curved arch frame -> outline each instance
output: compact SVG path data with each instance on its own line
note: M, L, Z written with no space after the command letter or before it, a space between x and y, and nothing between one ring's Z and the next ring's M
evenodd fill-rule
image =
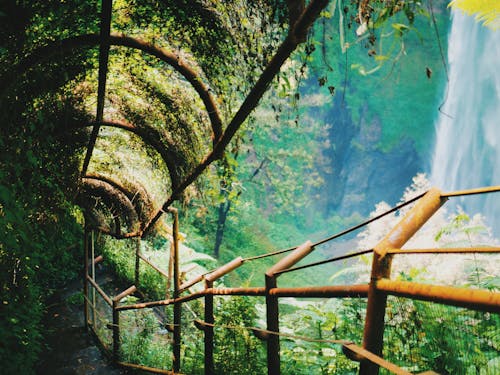
M161 135L158 130L150 126L146 127L138 127L125 121L113 120L115 121L103 121L97 124L91 123L83 126L87 127L91 127L96 125L121 129L133 133L142 139L144 143L154 148L158 152L165 163L169 172L172 186L172 189L176 189L180 183L182 176L177 172L176 165L180 165L180 159L178 154L171 149L175 149L174 145L168 142L161 140Z
M115 204L119 209L123 210L127 217L128 225L132 228L138 224L140 225L136 209L126 194L123 193L120 189L115 187L107 181L88 178L83 178L82 181L83 188L89 190L89 196L94 196L103 198L104 202L103 202L107 207L111 209L111 205ZM79 194L83 194L81 190Z
M137 202L143 201L146 206L151 206L151 209L153 209L153 202L143 187L139 186L141 192L138 191L134 192L128 189L123 185L110 177L99 174L88 174L83 178L87 179L99 181L108 184L126 196L134 208L138 218L141 227L145 224L144 220L149 218L147 210L144 209L144 204L138 204ZM135 197L139 196L140 198L136 200Z
M222 135L222 120L215 100L210 91L209 87L203 82L202 77L190 64L190 63L174 53L137 38L121 35L111 34L109 37L109 45L126 47L139 50L156 57L173 68L187 80L198 94L204 104L211 123L213 143L215 143ZM0 86L3 87L2 96L5 96L7 90L13 83L18 76L30 68L57 53L67 54L74 49L86 46L98 46L100 42L100 36L97 34L84 34L53 42L38 48L28 56L21 60L12 70L10 74L6 74L2 81Z

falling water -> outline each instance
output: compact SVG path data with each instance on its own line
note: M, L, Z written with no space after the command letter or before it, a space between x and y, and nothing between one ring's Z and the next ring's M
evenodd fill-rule
M431 175L431 182L445 191L466 189L484 186L500 185L500 30L493 31L477 23L473 17L466 16L459 12L454 12L448 44L449 78L448 93L437 123L436 143L432 162ZM486 222L496 235L500 235L500 192L487 195L463 198L459 203L469 215L480 213L486 217Z

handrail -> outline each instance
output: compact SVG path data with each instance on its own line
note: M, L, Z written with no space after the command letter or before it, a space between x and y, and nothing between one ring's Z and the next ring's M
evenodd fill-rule
M100 287L96 282L94 279L87 275L87 280L98 292L103 298L109 306L112 306L113 304L112 300Z
M387 251L387 254L450 254L473 253L500 253L500 247L462 247L458 248L442 248L420 249L391 249Z
M472 189L455 191L443 193L440 195L443 197L453 197L470 195L485 194L489 193L500 192L500 185L498 186L484 187Z
M398 281L386 279L381 279L376 281L376 289L381 292L384 292L391 295L433 302L461 307L472 308L479 311L484 311L500 313L500 293L482 289L477 289L443 286L404 281Z
M306 242L299 246L291 253L287 256L283 258L270 268L266 272L266 277L276 277L280 271L287 269L292 266L298 262L314 250L314 247L310 241L306 241Z
M404 254L463 254L474 253L493 254L500 253L500 247L488 246L474 246L470 247L403 249L403 245L441 206L449 197L496 192L500 191L500 187L492 187L445 193L433 189L358 225L313 244L310 240L297 247L246 258L239 257L215 269L200 275L182 284L175 298L119 306L118 302L122 297L135 291L134 285L111 300L90 276L86 277L108 303L113 302L114 322L118 322L118 313L125 310L140 309L172 305L178 308L183 303L205 297L205 321L195 321L195 325L205 332L205 365L212 362L207 360L213 353L213 340L207 340L213 332L213 328L250 329L258 337L266 341L268 352L268 372L274 374L279 374L279 337L282 336L314 342L325 342L342 344L344 352L350 359L361 361L359 374L375 374L379 367L383 367L396 374L407 375L412 373L403 369L381 357L381 348L373 338L383 337L384 322L375 320L386 314L386 299L389 295L441 304L468 308L477 311L500 313L500 292L486 290L434 285L405 281L389 280L391 264L393 256ZM279 312L278 299L286 297L307 298L367 298L368 306L366 313L365 329L363 333L363 347L341 340L316 339L279 332ZM371 281L367 284L349 285L332 285L313 287L295 287L281 288L277 287L277 277L282 274L355 257L374 252ZM293 266L313 251L316 246L355 230L416 201L420 200L374 248L337 256L324 260L299 266ZM267 329L251 327L217 325L213 323L213 309L206 310L214 296L266 296ZM266 287L212 288L213 282L249 261L285 253L292 252L278 261L265 272ZM181 297L180 293L202 280L206 281L205 289ZM168 371L117 362L122 365L142 369L149 372L168 373ZM119 323L113 325L116 341L113 349L119 348ZM140 258L165 276L168 276L141 254Z

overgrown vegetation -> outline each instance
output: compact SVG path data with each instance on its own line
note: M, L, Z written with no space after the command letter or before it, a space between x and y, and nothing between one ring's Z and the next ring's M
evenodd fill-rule
M0 4L0 121L2 128L0 149L0 362L5 373L31 373L44 346L41 322L47 298L78 274L81 264L82 226L99 227L117 236L143 228L169 195L209 152L272 57L295 18L287 6L301 2L275 0L229 1L113 1L112 31L133 37L143 50L111 46L103 122L86 177L79 175L91 128L96 118L98 50L101 1L5 1ZM443 9L444 2L428 7L413 1L332 1L303 45L283 68L258 109L228 146L226 152L193 184L176 197L187 247L181 248L183 278L188 279L213 267L217 260L224 263L239 255L253 256L302 242L304 234L320 237L360 221L359 212L347 217L334 212L334 199L325 204L323 187L330 189L341 175L341 159L354 149L384 153L397 148L406 137L419 155L424 156L432 122L426 115L445 74L440 67L441 46L433 41L431 30L444 34ZM395 343L411 337L396 355L419 369L429 367L451 373L462 367L482 374L490 361L497 361L497 317L466 316L445 310L449 322L463 319L470 350L481 353L471 361L449 356L453 349L436 340L452 337L432 315L434 310L424 304L396 301L391 306L388 334ZM219 373L251 374L263 372L263 343L242 327L258 325L262 312L252 298L216 299L217 325L234 327L216 332L216 366ZM314 337L336 337L359 342L365 302L348 300L340 303L299 304L290 300L281 324L292 332ZM124 313L122 359L169 369L171 359L168 354L169 336L153 311ZM352 373L356 367L335 346L285 339L282 344L287 373ZM101 239L99 245L115 273L127 284L134 282L134 240ZM144 253L169 270L169 223L163 221L142 244ZM191 328L184 337L183 366L191 374L202 373L201 333ZM223 280L226 285L262 285L262 270L275 261L267 260L247 266ZM163 299L170 286L163 277L143 264L140 275L141 287L151 299ZM462 270L469 284L498 289L498 279L477 259ZM482 231L461 213L435 239L470 237ZM329 276L357 278L343 265L322 272L304 271L305 279L322 281ZM203 314L200 303L190 303L184 312L186 322ZM145 53L144 49L172 57L181 68ZM425 272L425 266L400 272L402 278ZM348 147L336 141L339 128L346 130ZM420 99L398 104L400 99L416 92ZM376 87L366 84L366 75L377 77ZM73 45L78 35L87 35L80 46ZM347 197L354 203L363 201L364 195ZM361 238L375 240L374 228ZM116 45L126 37L115 34ZM420 331L413 331L425 320ZM401 327L399 321L412 322Z

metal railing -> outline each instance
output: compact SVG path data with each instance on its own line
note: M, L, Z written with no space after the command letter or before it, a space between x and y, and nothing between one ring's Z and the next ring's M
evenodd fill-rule
M95 290L111 306L113 314L113 360L124 367L136 368L155 373L176 374L181 371L181 347L182 305L190 300L204 299L204 319L195 319L194 324L204 332L204 370L206 374L214 374L214 330L217 326L214 317L214 296L258 296L265 297L267 329L255 327L218 327L227 329L250 329L258 337L266 342L268 374L280 374L280 336L291 336L280 332L279 317L279 299L285 297L318 298L367 298L367 305L362 344L358 345L348 340L311 340L341 345L348 358L360 362L359 374L377 374L381 366L394 374L410 374L410 372L382 358L383 340L388 296L396 296L454 306L464 307L476 311L500 313L500 292L488 290L424 284L408 281L391 280L392 257L402 254L500 253L500 247L453 248L401 250L402 246L409 240L450 197L464 195L500 192L500 186L486 188L447 193L434 189L361 224L316 243L307 242L297 247L247 258L239 257L216 269L181 284L179 275L178 218L176 209L169 210L173 217L173 297L155 301L130 304L120 304L122 298L137 291L136 285L132 286L113 298L106 295L95 281L94 261L90 264L89 258L97 260L94 253L93 240L89 243L87 233L84 240L85 248L85 320L91 329L96 318L89 320L89 307L95 306ZM173 306L173 337L172 370L163 370L140 365L121 362L119 357L120 339L120 311L152 308L157 306ZM370 281L366 284L284 288L278 287L278 277L283 274L363 255L373 253ZM413 202L417 202L392 230L374 248L300 266L294 266L313 251L315 247L358 229ZM289 253L265 272L265 287L214 288L214 282L248 262L266 257ZM139 287L139 259L144 261L165 277L170 276L141 255L138 249L136 255L136 283ZM203 281L206 285L201 291L189 292L192 286ZM93 289L89 294L89 284Z

